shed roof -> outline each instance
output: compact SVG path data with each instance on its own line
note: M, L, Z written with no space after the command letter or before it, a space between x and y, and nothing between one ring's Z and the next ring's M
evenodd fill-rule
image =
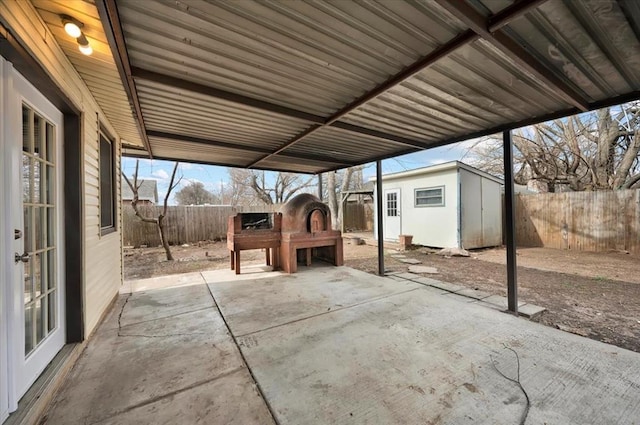
M564 1L560 0L384 0L368 2L236 1L231 2L96 0L97 11L123 83L118 90L127 94L144 146L129 146L124 154L242 167L313 173L337 169L417 151L629 100L640 98L640 2L621 0ZM99 79L101 70L91 66L91 57L73 58L78 70Z
M382 176L382 180L388 180L403 179L437 173L452 170L463 169L480 176L500 184L504 184L504 180L503 180L481 170L459 161L451 161L445 163L399 172L386 174Z
M157 204L158 200L157 181L150 179L142 179L138 181L139 188L138 191L138 196L139 200L144 201L149 201ZM133 192L127 183L121 185L122 196L122 200L124 201L133 200Z

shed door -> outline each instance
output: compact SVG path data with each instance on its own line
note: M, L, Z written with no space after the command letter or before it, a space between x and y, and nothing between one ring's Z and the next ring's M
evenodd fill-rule
M390 189L384 191L384 204L385 208L384 213L384 239L387 240L397 241L401 232L401 208L400 189Z

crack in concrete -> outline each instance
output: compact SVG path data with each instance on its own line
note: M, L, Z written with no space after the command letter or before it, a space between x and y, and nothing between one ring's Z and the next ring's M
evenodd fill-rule
M121 330L122 326L121 325L121 321L124 311L124 310L132 295L132 293L129 293L126 298L125 301L122 306L120 312L118 316L118 336L121 336Z
M160 395L151 398L127 407L123 409L120 409L90 423L89 425L97 425L107 420L140 407L148 405L160 400L167 398L209 383L222 378L226 377L242 370L244 366L240 366L229 371L223 373L212 378L196 382L192 384L182 388Z
M247 360L238 343L237 339L231 330L223 313L220 308L210 287L207 283L207 288L213 300L215 307L220 315L226 327L228 332L237 348L245 367L246 367L253 381L273 420L276 425L280 425L280 424L271 405L267 399L263 390L260 384L254 374Z

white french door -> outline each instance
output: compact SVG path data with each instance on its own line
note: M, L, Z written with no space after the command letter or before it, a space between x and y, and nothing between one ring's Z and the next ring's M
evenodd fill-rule
M8 347L7 363L8 367L7 380L9 412L16 409L17 403L65 343L64 303L62 211L62 113L9 65L4 63L4 94L8 100L5 104L3 143L6 168L4 189L10 193L10 206L5 206L11 225L9 232L11 249L7 250L10 271L5 289L8 321L7 337Z
M401 208L400 189L390 189L384 191L384 197L383 201L384 205L384 227L383 232L385 240L397 241L401 232Z

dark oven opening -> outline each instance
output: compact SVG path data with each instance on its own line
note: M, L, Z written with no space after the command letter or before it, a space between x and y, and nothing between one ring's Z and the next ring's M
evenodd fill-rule
M241 225L242 230L273 229L272 214L268 213L241 213Z

